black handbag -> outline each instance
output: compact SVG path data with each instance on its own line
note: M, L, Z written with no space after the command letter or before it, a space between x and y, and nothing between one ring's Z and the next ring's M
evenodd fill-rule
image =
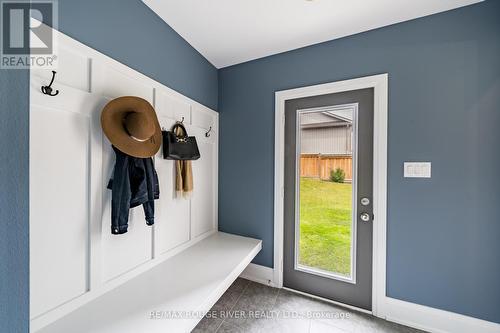
M187 132L184 126L180 123L176 123L172 128L171 131L162 131L163 141L163 155L164 159L171 160L196 160L200 158L200 154L196 140L195 136L188 136ZM182 130L183 134L179 135L176 135L178 127Z

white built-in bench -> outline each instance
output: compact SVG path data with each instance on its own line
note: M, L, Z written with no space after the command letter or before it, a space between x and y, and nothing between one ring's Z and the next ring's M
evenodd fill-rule
M260 240L217 232L204 239L146 272L88 303L38 332L47 333L89 333L136 333L140 332L157 333L190 332L203 317L195 312L208 311L241 273L261 249L262 244ZM178 314L183 311L195 313L182 319L168 319L169 314Z
M30 329L32 333L45 332L66 333L70 332L117 333L189 332L203 316L169 320L149 318L169 316L167 311L207 311L213 305L261 249L261 241L218 232L218 176L219 118L218 113L199 103L57 31L53 31L58 41L58 69L53 85L61 92L56 96L43 95L39 87L50 83L53 73L49 68L33 68L30 72ZM189 134L196 137L201 157L192 163L194 190L190 198L178 198L175 194L175 162L163 158L161 149L153 158L159 179L160 199L155 201L155 226L146 225L142 206L129 211L129 228L127 234L111 235L111 192L106 188L114 166L114 153L101 128L100 117L103 108L110 99L129 95L142 97L154 106L161 127L168 129L178 121L183 121Z

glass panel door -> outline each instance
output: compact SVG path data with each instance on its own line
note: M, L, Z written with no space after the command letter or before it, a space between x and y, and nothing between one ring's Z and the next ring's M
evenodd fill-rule
M357 136L357 119L358 103L298 110L296 124L296 168L297 172L296 187L295 269L309 273L352 283L356 283L356 243L356 220Z
M368 88L293 99L285 101L284 142L284 169L283 210L284 218L283 241L283 285L288 288L370 310L372 305L373 211L373 129L374 89Z

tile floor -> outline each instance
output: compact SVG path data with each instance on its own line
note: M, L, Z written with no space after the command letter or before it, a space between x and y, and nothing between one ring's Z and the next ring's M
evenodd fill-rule
M223 333L227 332L236 333L245 332L310 333L395 333L399 332L406 333L416 333L421 331L404 326L388 322L368 315L284 290L269 287L243 279L238 278L214 306L206 316L193 331L194 333L209 332Z

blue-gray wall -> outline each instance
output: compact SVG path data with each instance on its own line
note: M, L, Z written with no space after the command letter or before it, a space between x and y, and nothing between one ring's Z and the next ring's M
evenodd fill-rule
M500 176L500 41L500 1L491 1L395 25L226 68L219 71L220 151L219 230L263 239L263 249L253 262L267 266L273 266L274 91L381 73L389 72L388 220L387 293L391 297L452 311L500 323ZM412 161L433 161L432 180L402 179L402 163Z
M91 47L189 97L213 109L217 110L217 82L218 70L191 46L140 0L59 0L59 30L73 38Z
M0 332L28 332L29 310L29 300L28 296L29 282L29 245L28 228L29 202L28 198L29 188L28 175L29 171L28 160L29 151L28 146L29 124L29 70L10 70L0 69L0 159L1 163L0 170Z
M213 66L139 0L59 0L59 30L117 60L145 74L179 92L213 109L217 109L217 69ZM29 318L29 225L28 219L29 207L29 164L28 160L29 148L29 72L25 70L0 70L0 175L0 331L21 333L28 332Z

